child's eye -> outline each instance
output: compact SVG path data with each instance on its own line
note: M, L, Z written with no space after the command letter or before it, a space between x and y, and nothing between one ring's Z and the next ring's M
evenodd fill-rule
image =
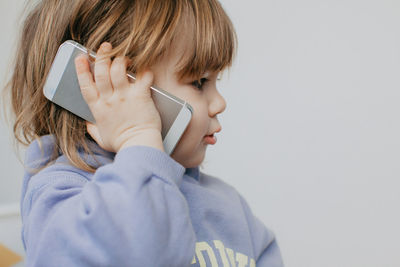
M204 83L205 83L209 80L206 78L202 78L198 80L196 80L191 83L192 85L200 90L204 89L203 88Z

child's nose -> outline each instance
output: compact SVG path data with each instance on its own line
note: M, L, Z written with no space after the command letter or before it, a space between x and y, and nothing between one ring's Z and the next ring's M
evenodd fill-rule
M209 116L212 117L216 116L218 114L222 113L226 108L226 102L224 98L217 90L214 90L215 93L210 96L209 107Z

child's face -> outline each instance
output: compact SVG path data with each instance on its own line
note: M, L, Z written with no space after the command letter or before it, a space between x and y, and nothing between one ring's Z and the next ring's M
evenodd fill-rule
M193 79L187 78L179 80L175 72L176 68L176 64L179 60L180 56L175 53L159 62L151 68L154 74L154 85L165 90L187 102L193 107L193 116L186 130L180 140L171 156L174 159L186 168L196 167L201 164L205 156L206 149L208 144L205 139L206 136L221 131L221 126L217 118L217 114L222 113L226 107L225 99L221 96L216 87L218 73L205 73L202 77L207 79L199 90L199 84L193 85Z

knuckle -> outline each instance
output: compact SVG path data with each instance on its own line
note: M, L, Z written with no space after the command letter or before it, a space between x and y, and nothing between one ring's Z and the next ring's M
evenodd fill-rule
M82 90L82 96L87 103L89 103L94 99L91 94L88 90Z
M114 102L112 98L112 97L105 99L104 102L104 108L107 108L108 109L112 107L113 106L113 102Z
M119 70L123 69L123 65L121 60L118 58L114 59L114 60L111 66L111 70L116 71L121 71Z
M88 94L87 93L91 90L91 86L87 85L83 85L85 86L81 86L81 89L82 93Z
M113 64L110 69L110 72L111 76L114 76L120 72L120 68L115 64Z
M107 81L108 79L108 75L106 73L100 72L101 73L97 73L95 76L96 82L99 82L103 83Z
M108 63L110 60L110 58L105 55L101 54L96 58L96 62L97 64L101 64Z
M117 105L123 104L123 103L127 101L127 98L128 96L124 94L121 94L121 92L116 92L110 97L109 101L116 104Z
M113 61L113 64L121 64L123 61L123 57L121 56L116 56Z
M78 79L79 86L81 90L81 91L85 91L86 92L92 90L93 86L94 85L90 82L91 81L85 78L87 77L81 77L81 79Z
M86 58L84 56L80 55L78 56L74 59L75 66L78 74L78 75L82 75L81 74L86 72L86 68L85 63Z
M118 56L116 57L115 57L112 64L116 66L123 67L121 68L125 67L128 61L127 62L127 57L122 56Z

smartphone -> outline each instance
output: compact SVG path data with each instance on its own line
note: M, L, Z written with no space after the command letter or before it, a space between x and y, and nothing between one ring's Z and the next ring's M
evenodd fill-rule
M95 124L95 120L87 104L82 95L77 76L74 59L81 54L89 55L89 60L93 74L96 53L92 51L88 51L84 46L72 40L68 40L60 45L47 77L43 90L45 97L51 101L87 121L91 122ZM155 86L151 86L152 97L161 117L163 145L166 153L171 154L191 120L193 109L187 102ZM133 83L136 79L133 73L127 72L128 79Z

